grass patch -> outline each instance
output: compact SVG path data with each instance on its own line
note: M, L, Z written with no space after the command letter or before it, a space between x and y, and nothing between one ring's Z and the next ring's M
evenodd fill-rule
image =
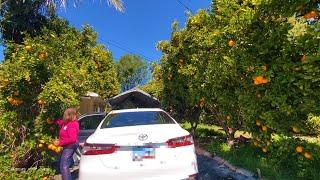
M196 135L194 135L198 138L208 138L216 136L225 136L225 132L223 131L221 127L213 125L199 124L197 127L196 131ZM191 127L190 123L185 123L181 124L182 128L186 129L187 131L191 132Z
M206 137L219 136L224 136L226 135L222 128L222 127L214 125L200 124L199 124L196 131L196 137L202 138ZM236 131L235 136L235 138L240 137L241 135L247 138L251 138L251 134L247 132L243 131ZM182 128L187 129L185 130L191 131L191 127L190 123L184 122L186 123L181 124Z
M237 167L246 169L258 175L258 168L261 173L261 176L265 179L297 180L301 179L320 180L320 144L319 139L312 137L304 137L306 138L296 137L292 138L286 137L282 137L278 135L273 135L273 143L267 153L263 153L260 148L255 147L250 144L238 144L232 149L225 143L225 134L221 127L212 125L199 124L196 133L196 139L198 139L198 145L206 149L210 152L218 155ZM304 151L312 152L313 160L307 160L302 153L296 153L295 150L297 144L304 146ZM242 135L248 138L252 137L248 132L238 131L235 136L238 137ZM182 127L190 131L191 126L187 123L183 123Z
M242 145L239 147L235 149L230 149L227 145L226 143L216 141L211 143L208 147L208 151L210 152L214 152L215 153L237 167L246 169L256 174L257 174L257 169L260 169L261 175L267 179L292 179L290 172L279 172L279 170L269 165L267 159L264 155L257 152L257 150L252 147L248 145Z

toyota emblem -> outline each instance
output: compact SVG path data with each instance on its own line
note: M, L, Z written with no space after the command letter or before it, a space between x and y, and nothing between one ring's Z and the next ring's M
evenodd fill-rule
M140 141L144 141L148 139L148 135L146 134L140 134L138 137L138 138Z

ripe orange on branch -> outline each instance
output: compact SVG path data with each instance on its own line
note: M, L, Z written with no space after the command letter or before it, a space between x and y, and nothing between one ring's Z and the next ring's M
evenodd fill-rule
M303 55L300 60L302 61L300 62L304 62L309 58L305 55Z
M25 48L26 51L29 52L32 50L32 46L28 45L26 45Z
M182 66L184 65L184 60L183 59L179 59L179 65Z
M231 40L228 41L228 46L231 47L235 45L237 43L235 41L231 39Z
M45 101L41 99L39 101L38 99L38 104L41 105L45 104Z
M261 76L255 76L252 78L254 82L254 85L267 84L269 82L265 77Z
M256 121L256 125L259 126L263 125L262 124L261 120L257 119Z
M14 99L11 97L7 97L8 102L11 104L13 104Z
M315 18L319 15L318 14L314 9L313 11L311 11L303 16L305 17L303 18L308 19Z
M299 133L300 132L299 128L298 128L294 126L293 125L292 130L294 133Z
M262 126L261 128L263 132L267 132L268 129L267 126Z
M309 160L313 158L312 157L311 153L307 152L305 152L304 155L305 158Z
M48 124L53 124L54 122L52 119L48 118L47 121Z
M39 59L42 60L46 59L48 57L48 53L46 52L40 52L38 56Z
M266 147L263 147L262 150L265 154L268 150Z
M298 153L302 153L303 151L303 147L299 146L298 145L295 149L296 152Z
M202 108L205 104L205 99L206 98L202 97L201 98L199 101L199 106Z

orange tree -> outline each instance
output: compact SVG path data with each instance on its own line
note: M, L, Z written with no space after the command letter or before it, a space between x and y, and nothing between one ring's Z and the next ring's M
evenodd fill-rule
M0 67L0 90L1 94L0 113L0 152L11 156L11 162L14 167L27 168L34 166L47 165L54 152L59 152L60 149L51 145L52 138L56 138L57 132L57 127L53 124L53 120L61 116L64 108L78 106L80 96L85 95L89 91L96 92L104 98L106 98L116 95L119 91L120 86L116 77L116 72L111 53L102 46L96 43L96 33L88 26L84 26L82 31L77 30L69 26L67 22L59 19L51 19L47 26L42 31L43 35L31 38L29 37L24 38L24 44L20 44L8 43L5 53L5 58Z
M307 126L308 114L311 113L319 115L320 111L318 104L320 97L318 89L320 84L319 73L319 45L318 32L319 24L315 18L293 17L299 7L309 5L304 1L296 1L293 3L290 1L281 2L277 1L244 1L241 3L237 2L217 1L215 8L216 12L215 16L228 24L224 28L223 36L226 40L224 45L231 50L226 54L236 65L236 72L242 89L235 92L243 109L242 114L246 123L246 128L255 134L269 138L272 132L287 135L294 133L313 133L308 131ZM227 12L230 10L238 15L234 16ZM306 11L318 11L312 8ZM230 47L231 40L235 43Z
M152 70L152 78L149 82L144 85L140 87L143 91L145 91L151 95L152 96L156 98L161 101L162 99L163 85L161 71L161 66L157 64L151 64Z
M242 126L242 118L240 115L240 107L237 99L234 93L236 88L241 84L237 80L235 64L229 57L225 55L228 51L223 44L226 41L220 35L222 30L217 27L222 25L215 22L214 17L210 12L202 10L195 15L189 17L185 28L178 30L175 22L174 27L170 41L165 41L159 42L158 47L163 53L161 66L164 86L163 91L163 101L164 105L189 121L194 129L201 120L210 118L210 122L206 120L207 123L214 123L222 126L230 141L232 143L236 129Z
M266 153L271 151L274 158L277 153L290 165L295 165L285 160L287 156L298 161L299 167L306 165L305 160L310 160L309 167L319 159L318 146L314 145L305 145L306 143L296 139L285 140L283 144L293 151L286 154L278 143L273 145L272 134L292 137L298 134L319 134L320 94L318 90L320 85L319 22L319 13L317 1L298 0L294 1L260 0L218 0L213 2L211 10L199 12L188 18L186 26L178 31L175 24L170 40L159 42L158 47L163 53L161 64L163 83L163 101L164 105L178 114L182 114L193 121L197 116L192 117L188 112L205 112L214 118L209 118L209 123L219 123L223 128L231 141L235 130L240 129L250 132L254 139L252 143ZM303 154L297 152L293 149L301 147L309 150Z
M228 1L220 0L214 6L215 16L219 21L227 23L221 35L226 42L221 41L229 51L225 55L235 63L237 78L241 86L234 91L241 108L241 113L245 126L244 130L251 132L254 139L252 143L265 153L271 152L270 157L278 168L288 167L295 170L296 176L308 177L312 175L311 168L316 166L319 156L319 145L309 144L298 139L286 138L298 134L318 134L315 117L320 115L320 109L319 105L320 95L319 89L320 83L319 29L318 12L316 1L240 1ZM280 141L273 142L272 134L283 136ZM297 10L301 12L301 7L304 7L304 12L308 16L302 15L298 16ZM233 16L230 12L237 14L237 16Z

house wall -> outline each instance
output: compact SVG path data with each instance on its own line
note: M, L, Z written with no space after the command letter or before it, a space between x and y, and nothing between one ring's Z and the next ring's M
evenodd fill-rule
M80 111L79 109L80 114L86 114L98 112L104 112L104 111L106 107L106 103L104 99L100 97L95 97L85 96L80 98Z

